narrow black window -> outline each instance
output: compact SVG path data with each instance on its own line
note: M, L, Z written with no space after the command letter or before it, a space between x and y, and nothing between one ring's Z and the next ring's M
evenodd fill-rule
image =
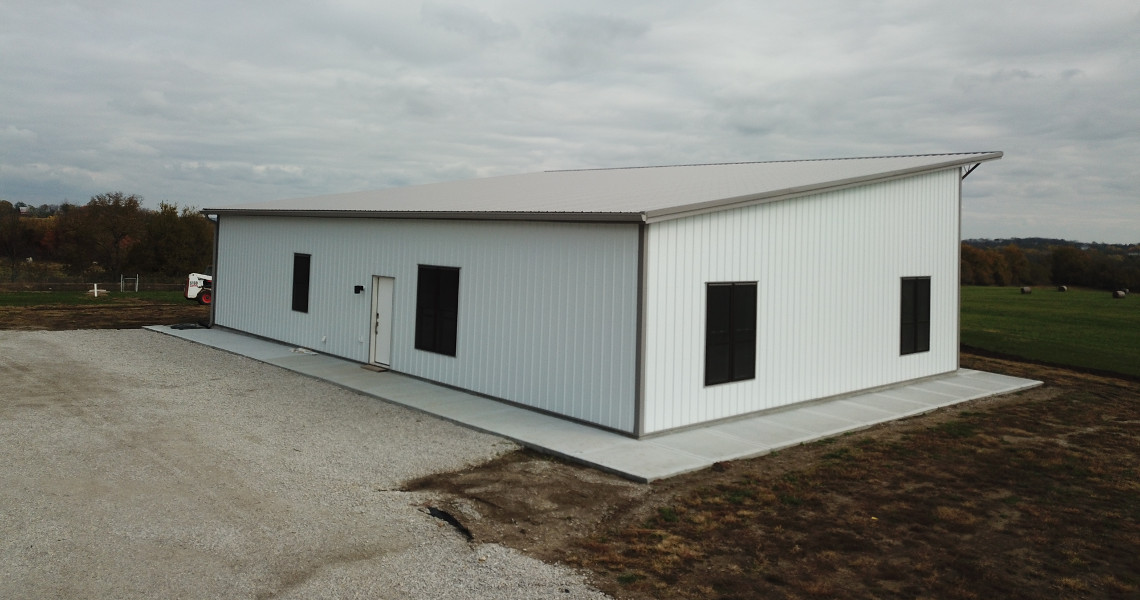
M420 265L418 269L415 341L415 348L451 356L456 356L457 323L459 290L459 268Z
M293 272L292 303L292 310L307 313L309 305L310 269L310 263L311 255L306 254L294 253Z
M929 351L930 339L930 277L916 277L914 278L903 278L901 282L901 321L900 350L902 355Z
M710 385L734 381L754 379L756 353L757 283L709 283L707 287L705 384Z

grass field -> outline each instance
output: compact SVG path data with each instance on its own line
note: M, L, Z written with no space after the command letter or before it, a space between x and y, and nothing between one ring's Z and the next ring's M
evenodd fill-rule
M99 297L95 298L92 293L81 291L54 291L40 292L34 291L0 292L0 306L76 305L119 303L154 302L165 303L186 302L182 291L159 291L119 292L113 289L108 295L101 288Z
M1038 361L1140 376L1140 297L1133 295L1116 300L1107 291L1074 289L1061 293L1050 287L1036 288L1032 294L1020 294L1019 288L966 286L961 289L961 343L965 346Z

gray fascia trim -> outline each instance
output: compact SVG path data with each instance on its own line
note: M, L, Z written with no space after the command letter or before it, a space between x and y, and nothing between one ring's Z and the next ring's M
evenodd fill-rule
M1003 156L1003 152L997 151L929 165L823 183L771 191L760 194L747 195L645 212L646 223L651 223L724 210L789 199L802 196L840 190L872 183L879 183L909 177L919 174L960 167L965 164L978 163L999 159Z
M211 271L212 275L211 290L212 295L209 310L208 324L212 329L216 324L216 307L218 275L218 263L220 239L220 219L215 219L214 225L213 263Z
M634 409L634 429L633 436L640 439L644 431L645 399L644 386L644 363L646 339L645 314L647 281L647 246L648 224L640 223L638 231L637 278L635 340Z
M961 369L961 308L962 304L961 267L962 221L962 194L964 177L959 177L957 184L957 205L958 211L957 228L957 244L955 249L957 257L954 283L956 292L955 321L955 369Z
M202 214L226 215L343 218L403 219L414 220L462 220L495 221L568 222L607 223L642 223L646 220L643 213L534 212L483 212L379 211L345 210L231 209L201 209Z

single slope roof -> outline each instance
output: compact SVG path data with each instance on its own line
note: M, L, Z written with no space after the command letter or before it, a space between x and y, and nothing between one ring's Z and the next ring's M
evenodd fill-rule
M766 202L945 169L954 168L1002 158L1002 152L963 153L836 159L646 167L543 172L292 199L203 210L207 214L228 214L452 219L574 220L624 222L651 222L754 203Z

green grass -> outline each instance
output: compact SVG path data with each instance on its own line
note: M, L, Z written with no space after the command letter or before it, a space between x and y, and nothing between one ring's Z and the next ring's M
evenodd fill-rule
M963 345L1044 362L1088 368L1140 376L1140 294L1131 294L1123 299L1114 299L1109 291L1071 289L1067 292L1057 292L1053 287L1038 287L1030 294L1020 294L1019 288L963 286L961 290L961 341Z
M0 306L74 305L101 304L128 301L140 301L158 303L188 302L181 291L159 291L119 292L113 289L109 295L104 295L102 288L98 299L91 294L83 291L56 291L40 292L36 291L0 292Z

